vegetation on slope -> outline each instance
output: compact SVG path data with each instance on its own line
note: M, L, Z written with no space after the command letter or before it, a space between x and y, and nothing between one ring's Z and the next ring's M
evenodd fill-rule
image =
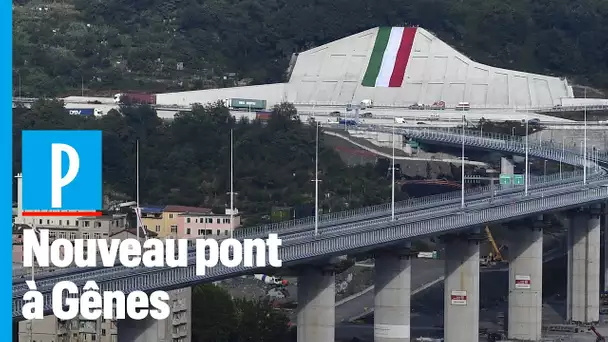
M580 82L588 81L604 88L608 83L608 2L599 0L516 0L505 2L494 0L414 0L410 1L388 0L366 1L318 0L313 3L291 0L135 0L131 1L113 0L14 0L14 83L16 95L20 90L23 96L62 95L68 92L79 94L84 87L85 91L110 93L120 90L144 90L155 91L184 90L236 85L237 81L260 83L281 81L292 53L302 51L375 26L409 24L427 28L455 47L478 61L492 65L534 72L568 76L580 75Z
M31 109L15 108L13 114L13 170L18 173L21 168L21 131L28 129L97 129L103 131L103 172L105 189L134 195L136 167L135 144L140 141L140 188L142 202L152 204L168 204L197 205L221 209L229 202L230 174L230 130L234 129L234 160L236 207L244 213L249 225L259 222L271 211L272 206L292 206L300 204L314 204L314 188L315 128L291 118L297 113L291 104L277 106L267 124L257 121L235 121L227 109L220 104L195 107L192 112L180 113L171 123L158 118L155 111L147 106L122 108L99 118L68 115L60 101L38 101ZM323 134L320 133L319 153L320 185L320 205L325 212L385 203L390 200L390 182L386 177L386 168L379 170L372 164L350 167L346 166L335 152L323 146Z

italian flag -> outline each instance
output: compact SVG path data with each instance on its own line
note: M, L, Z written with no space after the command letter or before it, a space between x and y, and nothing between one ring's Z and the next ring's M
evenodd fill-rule
M405 74L406 67L409 59L413 44L416 31L416 27L380 27L378 31L367 69L361 85L368 87L401 87Z

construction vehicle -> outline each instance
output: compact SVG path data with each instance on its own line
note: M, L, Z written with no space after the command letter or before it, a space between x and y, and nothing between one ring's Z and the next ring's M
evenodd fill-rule
M255 273L254 278L263 282L268 285L280 286L281 287L288 286L288 281L283 279L280 277L273 276L269 276L264 274L256 274Z
M600 334L599 333L594 326L592 326L588 329L591 330L596 336L596 342L606 342L606 341L605 337Z
M491 245L492 251L486 256L480 258L480 266L485 267L489 267L494 266L500 263L505 263L506 261L503 257L500 251L503 246L499 248L494 239L492 234L487 225L486 224L485 230L486 236Z

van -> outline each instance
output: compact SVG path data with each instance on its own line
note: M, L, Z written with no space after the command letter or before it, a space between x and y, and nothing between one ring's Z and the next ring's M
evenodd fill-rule
M459 102L455 109L458 111L469 111L470 107L470 103L468 102Z

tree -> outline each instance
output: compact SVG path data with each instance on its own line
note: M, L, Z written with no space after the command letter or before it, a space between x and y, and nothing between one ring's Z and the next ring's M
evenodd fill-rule
M67 0L59 2L22 0L13 4L13 32L14 90L22 88L22 95L36 97L81 93L81 80L86 92L111 95L109 89L142 90L153 92L182 91L204 88L279 82L285 80L285 71L293 54L378 26L417 25L427 29L474 60L497 67L569 77L605 88L608 84L608 10L603 0L576 1L550 0L501 2L497 0L478 1L424 0L401 1L393 0L376 0L372 7L367 1L337 0L318 0L313 7L296 0L276 1L250 0L246 1L162 0L135 1L105 0L102 5L92 6L88 0Z
M235 332L234 328L237 324L237 319L235 313L235 307L229 294L221 288L212 284L203 284L195 286L192 290L192 333L193 341L198 342L230 342Z
M285 341L289 335L289 320L284 313L272 307L268 301L254 301L243 299L235 300L238 321L237 336L236 342L266 342Z
M60 101L41 100L33 104L31 108L14 108L13 114L14 171L20 171L20 132L24 129L95 129L103 131L103 167L104 191L131 196L135 195L136 140L140 145L140 196L144 204L174 204L203 206L211 208L225 208L229 201L228 193L230 186L230 129L234 131L235 188L239 194L235 203L243 215L245 226L269 222L268 214L273 206L294 206L314 203L314 184L309 181L314 178L316 128L303 123L296 117L297 113L291 104L285 103L278 106L276 114L265 125L258 121L235 120L226 107L219 103L193 106L192 111L179 113L172 121L160 120L153 109L145 105L124 106L101 117L84 117L68 114ZM390 200L390 181L370 165L348 167L330 147L325 146L322 131L319 140L320 173L323 183L320 189L323 194L320 205L326 212L382 203Z

